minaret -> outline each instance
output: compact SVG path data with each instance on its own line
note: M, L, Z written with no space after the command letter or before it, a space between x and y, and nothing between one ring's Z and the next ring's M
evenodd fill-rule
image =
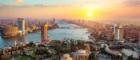
M48 42L48 24L43 24L45 25L41 26L41 42L44 43Z

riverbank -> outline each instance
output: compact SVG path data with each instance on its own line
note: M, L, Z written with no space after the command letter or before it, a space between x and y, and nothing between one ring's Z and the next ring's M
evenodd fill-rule
M77 57L81 54L82 54L87 58L85 58L86 60L90 59L103 60L110 60L114 59L121 60L126 60L122 58L126 57L126 55L128 59L129 57L133 57L134 58L139 59L138 56L140 55L133 55L136 57L130 56L132 55L128 56L127 55L126 50L128 50L132 52L139 52L132 49L137 49L128 45L130 44L122 45L126 47L118 48L121 46L116 45L112 41L110 45L108 41L106 41L102 40L94 42L92 40L88 40L89 38L90 33L89 33L87 28L80 29L76 27L80 27L74 24L59 24L60 26L60 28L54 29L49 31L49 38L51 39L49 43L47 44L41 44L39 39L35 40L32 40L33 42L31 43L29 43L21 44L6 48L2 49L2 56L6 56L8 55L10 59L19 58L24 58L26 57L32 60L38 59L40 60L47 59L54 60L58 59L59 60L64 56L65 58L65 55L69 55L70 58L75 59L77 58L74 56L78 56ZM36 32L39 33L35 35L34 38L35 39L39 36L40 38L40 32ZM33 39L33 35L36 33L32 33L32 35L30 35L30 41ZM15 53L12 55L13 51ZM33 43L35 42L39 42L37 43ZM118 47L117 48L117 49L114 48ZM75 28L77 29L72 29ZM5 54L8 53L10 54ZM102 45L103 43L103 47ZM134 46L133 44L132 46ZM125 49L125 51L123 50ZM119 51L119 55L118 53ZM61 28L62 27L64 28ZM86 37L83 37L84 36ZM115 53L117 54L114 54Z
M86 28L76 28L75 30L75 27L79 27L79 26L74 24L63 22L64 23L60 22L55 22L58 24L59 28L52 29L48 31L49 40L62 40L67 39L82 40L91 41L89 38L90 34ZM0 36L0 48L13 46L15 43L16 40L16 44L25 43L34 41L35 42L40 42L41 40L41 32L33 32L35 33L30 33L24 36L24 37L12 39L2 39ZM64 29L60 27L67 27L69 28Z

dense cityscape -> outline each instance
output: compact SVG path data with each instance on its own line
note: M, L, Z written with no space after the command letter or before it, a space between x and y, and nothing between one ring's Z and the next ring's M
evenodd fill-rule
M29 21L24 18L16 18L18 19L11 22L10 23L7 19L8 23L3 21L7 21L5 20L1 20L1 38L4 39L17 39L21 42L16 42L17 40L9 46L3 47L5 48L1 48L0 53L0 58L3 60L47 60L91 60L139 60L140 56L140 32L140 26L132 25L134 24L127 25L115 24L111 24L99 23L94 21L74 20L57 20L54 18L50 20L42 21L38 21L26 22ZM90 35L87 37L91 40L83 40L82 38L78 40L77 40L70 38L64 38L61 40L53 40L49 39L48 32L49 30L58 29L56 28L67 29L76 29L87 28ZM25 37L26 35L37 32L40 32L41 31L40 36L41 34L41 38L38 42L30 41L22 41ZM69 24L74 24L82 27L59 27L58 22L62 24L64 23ZM34 38L33 36L32 39Z
M0 0L0 60L140 60L140 0Z

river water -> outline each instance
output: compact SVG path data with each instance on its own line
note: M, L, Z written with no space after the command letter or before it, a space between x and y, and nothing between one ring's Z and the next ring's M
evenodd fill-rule
M77 25L68 23L66 22L61 22L63 21L59 22L61 21L57 22L57 23L59 27L59 28L54 29L50 30L49 30L48 34L49 32L49 39L52 40L62 40L67 39L82 40L91 41L91 39L89 39L90 33L89 33L87 28L83 28ZM14 45L14 44L16 40L16 44L18 40L18 42L32 42L30 41L36 42L40 42L41 38L41 32L34 32L36 33L30 33L28 34L23 38L18 39L20 38L17 39L2 39L0 36L0 48L7 47L13 45Z

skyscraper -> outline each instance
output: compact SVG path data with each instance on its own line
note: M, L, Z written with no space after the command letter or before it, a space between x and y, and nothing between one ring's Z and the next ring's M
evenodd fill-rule
M48 42L48 24L43 24L45 25L41 26L41 42L44 43Z
M18 21L17 22L19 30L20 32L21 30L22 35L25 35L26 31L25 26L26 22L25 24L25 19L23 18L19 18L17 19Z
M123 33L123 27L121 25L115 24L113 28L114 28L113 31L114 29L113 33L114 31L115 40L123 41L125 39L123 37L124 33L123 35L124 31Z

